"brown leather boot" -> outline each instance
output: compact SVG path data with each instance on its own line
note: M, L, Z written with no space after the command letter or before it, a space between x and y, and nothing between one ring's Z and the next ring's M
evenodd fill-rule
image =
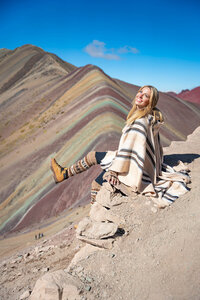
M52 158L51 161L51 170L52 170L55 182L56 183L62 182L64 180L68 178L68 173L67 169L69 168L64 168L58 164L54 158Z
M51 169L53 173L54 177L56 183L61 182L65 179L69 178L70 177L83 172L90 168L92 166L96 164L97 164L97 162L95 154L96 153L95 151L91 151L84 157L80 160L76 162L71 166L67 168L64 168L58 164L54 158L51 159Z

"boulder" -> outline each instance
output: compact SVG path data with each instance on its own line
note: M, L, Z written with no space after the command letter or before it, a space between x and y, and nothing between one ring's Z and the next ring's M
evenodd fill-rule
M32 293L30 297L31 300L72 300L76 299L79 300L80 298L80 294L81 290L83 287L81 283L82 282L75 281L71 275L62 270L59 270L54 272L45 274L45 275L38 279L36 283Z
M104 183L102 187L98 193L96 197L96 202L103 206L104 207L111 208L114 206L116 206L121 204L124 202L128 202L128 197L124 197L120 192L116 193L115 188L113 188L108 182Z
M77 228L77 232L78 236L83 236L90 239L101 239L113 236L117 231L118 227L118 225L114 223L112 223L92 221L89 217L85 217L84 219L80 221Z
M19 299L21 300L28 299L30 295L31 291L30 290L26 290L20 297Z
M114 240L114 238L105 239L99 240L94 239L90 239L80 236L77 235L77 238L84 242L97 247L107 249L112 249Z
M90 219L93 221L100 222L110 222L115 223L118 225L126 222L125 221L123 218L122 218L112 213L111 210L109 210L104 207L97 202L91 206L90 214L89 212Z
M67 268L68 269L65 269L66 272L70 272L72 268L76 265L81 261L88 258L91 255L95 252L103 249L94 246L90 244L86 244L85 246L81 248L79 252L76 253L70 264Z

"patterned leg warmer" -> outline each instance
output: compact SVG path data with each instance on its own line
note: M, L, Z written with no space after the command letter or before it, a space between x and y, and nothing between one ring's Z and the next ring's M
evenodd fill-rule
M70 177L80 173L87 170L88 169L92 166L98 164L99 164L106 154L106 152L102 152L90 151L85 157L78 161L70 167L69 168L65 168L59 165L55 159L53 157L51 160L51 169L53 173L54 178L56 183L62 182L64 180Z
M73 175L78 174L85 171L91 167L92 166L96 164L97 164L97 162L95 154L96 152L94 151L90 151L85 157L78 161L70 167L67 169L68 175L68 177L75 176Z
M92 204L96 202L96 198L97 194L101 187L101 185L94 180L93 181L91 187L91 204Z

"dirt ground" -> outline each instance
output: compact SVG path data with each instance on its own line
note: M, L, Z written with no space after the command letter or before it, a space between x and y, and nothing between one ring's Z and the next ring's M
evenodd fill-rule
M136 299L181 299L200 299L200 250L200 219L199 196L200 192L199 181L200 160L199 153L200 127L184 142L173 142L171 146L165 149L168 161L175 161L180 157L184 162L188 162L191 172L191 178L190 191L180 198L171 206L161 210L153 211L149 202L141 198L135 200L131 203L125 203L116 209L116 213L125 217L126 221L124 234L116 239L112 249L97 251L81 261L72 269L73 275L78 277L82 276L91 278L90 291L84 291L83 299L121 299L125 300ZM33 289L36 280L46 272L62 269L66 269L75 254L85 245L75 238L75 226L89 211L89 205L75 209L67 216L62 216L56 221L52 219L47 227L38 228L20 235L0 240L1 267L0 292L0 299L11 300L18 299L24 291ZM35 234L44 233L44 237L38 240L34 239ZM75 272L80 266L81 270L81 275Z
M152 211L151 204L147 201L141 198L134 199L132 204L126 203L115 209L115 213L126 218L125 234L117 238L111 250L96 251L81 261L71 268L71 273L80 280L82 277L91 279L89 292L84 292L85 299L121 299L125 300L136 299L150 299L154 300L166 299L195 300L200 299L200 237L199 233L200 227L200 208L199 204L200 196L199 178L200 162L199 147L200 127L188 138L187 142L173 142L171 146L165 149L165 153L169 162L175 161L179 158L188 163L191 171L191 182L188 186L192 189L180 198L172 205L166 208L156 211Z
M56 218L48 220L48 224L38 224L34 230L28 229L27 232L16 235L0 240L0 264L1 268L0 289L0 300L18 299L21 294L28 289L32 290L35 284L36 280L46 272L60 269L69 264L75 254L83 244L76 239L75 238L75 228L77 224L82 218L88 214L90 205L77 208L72 210L66 215L64 214ZM43 237L36 240L34 236L40 233L43 233Z

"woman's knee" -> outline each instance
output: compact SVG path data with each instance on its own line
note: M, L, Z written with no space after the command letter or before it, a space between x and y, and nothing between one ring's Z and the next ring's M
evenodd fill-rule
M100 164L102 159L104 158L107 153L108 152L95 152L95 156L96 158L97 164Z
M87 160L89 164L89 165L93 165L97 164L96 155L95 156L96 152L94 151L90 151L86 156Z
M100 164L102 159L104 158L107 152L100 152L94 151L90 151L86 156L87 160L90 165Z

